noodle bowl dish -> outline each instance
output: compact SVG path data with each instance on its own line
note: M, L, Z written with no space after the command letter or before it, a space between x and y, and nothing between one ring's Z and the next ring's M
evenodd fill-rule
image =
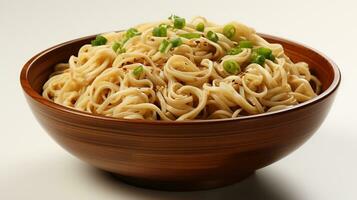
M81 159L96 167L110 172L123 181L145 187L170 190L190 190L214 188L237 182L252 174L258 169L277 161L303 144L323 122L331 106L341 79L339 70L335 63L321 53L306 46L285 39L258 33L252 28L235 21L223 24L216 24L203 17L195 17L189 21L173 14L166 20L140 24L122 31L110 32L85 37L60 44L37 54L26 63L21 72L20 79L27 100L35 116L42 126L62 147Z

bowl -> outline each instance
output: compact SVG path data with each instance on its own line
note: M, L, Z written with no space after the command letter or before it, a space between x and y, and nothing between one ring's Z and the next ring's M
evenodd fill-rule
M20 79L23 90L28 103L33 113L41 125L58 144L75 156L95 167L111 172L124 181L139 186L167 190L194 190L214 188L238 182L252 174L257 170L279 160L296 149L312 136L322 123L327 115L334 100L341 78L338 67L328 58L317 51L303 45L284 39L264 34L259 34L269 42L282 44L285 49L285 53L294 61L306 61L311 67L312 73L319 77L322 83L323 92L315 98L288 109L232 119L200 120L177 122L117 119L74 110L54 103L41 96L42 86L48 78L55 64L68 61L70 55L76 54L81 46L90 42L96 36L89 36L63 43L48 49L32 57L24 66L21 72Z

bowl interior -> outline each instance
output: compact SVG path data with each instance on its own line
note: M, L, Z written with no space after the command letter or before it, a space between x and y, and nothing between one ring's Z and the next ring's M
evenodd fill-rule
M30 87L41 96L43 84L47 81L49 76L53 71L54 65L61 62L67 62L71 55L77 55L78 51L83 44L88 44L91 40L95 38L95 35L81 38L60 44L44 51L35 56L25 65L26 70L25 78L28 82ZM308 47L288 40L264 34L260 34L263 38L272 43L278 43L283 45L285 52L294 62L303 61L308 63L313 74L318 77L322 84L322 92L328 89L335 80L338 72L333 63L327 57Z

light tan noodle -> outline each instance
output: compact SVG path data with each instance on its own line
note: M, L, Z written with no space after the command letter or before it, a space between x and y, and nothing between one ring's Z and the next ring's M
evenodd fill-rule
M280 44L271 44L256 34L253 29L236 22L228 23L234 25L236 32L232 38L227 38L223 33L223 26L214 24L201 17L196 17L182 29L167 28L167 37L155 37L152 33L154 28L162 24L173 26L173 20L166 20L155 23L142 24L135 27L141 34L133 37L126 41L122 48L126 50L125 52L115 52L112 48L113 43L125 40L125 31L102 34L107 40L106 45L94 46L88 44L81 47L77 56L71 56L68 63L62 63L55 66L55 70L43 87L43 97L65 106L83 111L117 118L130 119L165 120L181 120L231 118L280 110L303 102L315 97L321 90L321 85L318 79L311 74L307 63L303 62L294 63L284 54L284 50ZM199 33L195 28L198 23L204 23L205 27L202 37L190 39L182 38L182 44L163 53L158 50L164 39L178 38L180 34L189 33ZM253 50L261 47L265 47L271 49L275 57L274 61L266 59L263 65L250 62ZM240 40L250 40L254 45L253 49L243 48L239 54L233 55L227 55L227 51L237 45ZM241 66L242 72L238 74L230 74L224 69L223 64L226 60L234 60ZM204 37L210 30L215 32L219 39L216 43ZM143 68L142 72L137 76L132 72L139 67Z

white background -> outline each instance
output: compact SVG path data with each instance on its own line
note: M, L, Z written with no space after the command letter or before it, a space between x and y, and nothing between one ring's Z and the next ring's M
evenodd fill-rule
M0 153L0 200L21 199L49 199L53 200L72 199L106 199L175 199L262 199L283 200L300 199L315 200L320 199L329 200L357 200L357 120L356 116L357 94L357 5L352 1L308 1L298 0L289 2L285 0L277 1L272 0L264 1L249 0L187 1L183 0L141 1L134 0L122 1L77 1L73 0L49 1L36 1L0 0ZM253 27L258 31L284 37L306 44L323 52L331 58L339 65L342 72L342 82L335 103L323 125L307 143L284 159L258 171L256 175L240 183L220 189L196 192L172 193L137 188L115 180L75 158L58 146L37 123L25 101L19 82L20 69L29 58L40 51L59 43L76 38L97 33L128 28L139 23L158 20L168 17L172 13L187 18L198 15L207 16L210 20L220 23L237 20Z

